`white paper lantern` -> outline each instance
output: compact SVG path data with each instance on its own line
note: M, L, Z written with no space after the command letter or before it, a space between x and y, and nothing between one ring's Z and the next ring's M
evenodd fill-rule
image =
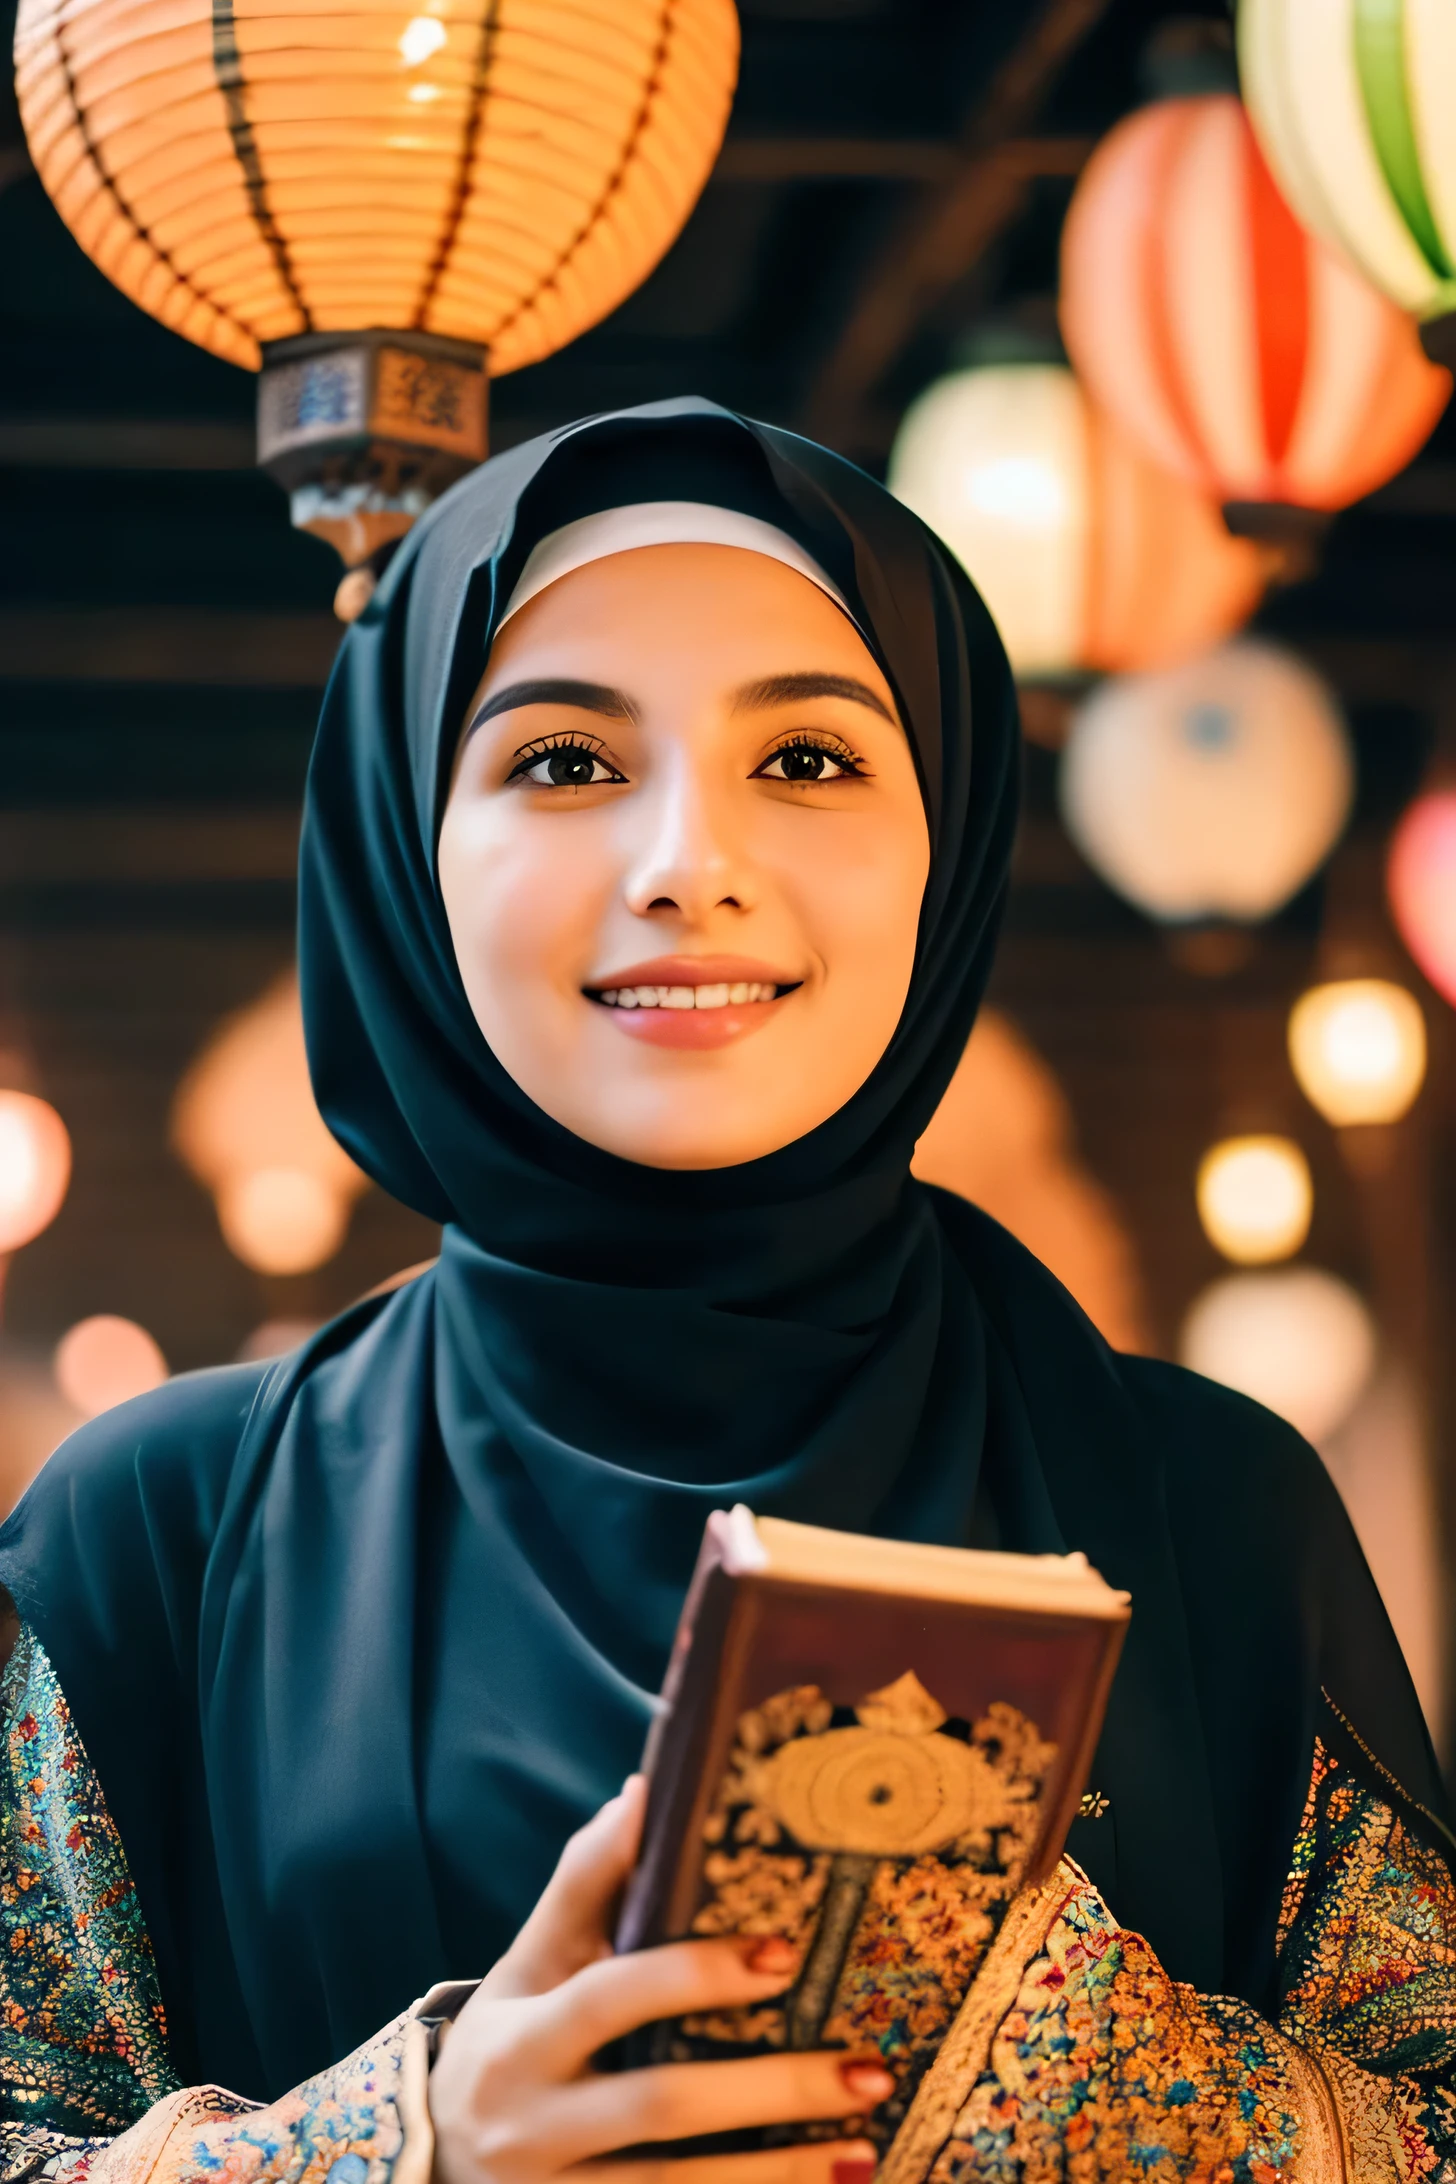
M1210 1241L1226 1258L1248 1266L1290 1257L1306 1241L1313 1210L1313 1186L1308 1163L1300 1147L1288 1138L1270 1134L1227 1138L1212 1146L1200 1160L1196 1180L1196 1200L1202 1225Z
M1180 1343L1180 1360L1192 1369L1252 1397L1285 1418L1310 1440L1318 1441L1334 1431L1353 1408L1372 1372L1378 1342L1368 1309L1351 1288L1328 1273L1307 1266L1227 1276L1212 1284L1195 1302L1184 1323Z
M1415 996L1386 979L1337 980L1308 989L1295 1003L1288 1024L1288 1046L1295 1077L1312 1104L1335 1126L1391 1123L1406 1113L1419 1093L1426 1072L1427 1048L1424 1018Z
M1017 674L1036 675L1086 668L1141 669L1189 657L1242 626L1259 601L1268 570L1252 541L1231 536L1215 504L1139 452L1088 399L1069 368L1051 363L1014 363L961 370L935 383L907 410L891 453L887 483L954 552L985 597Z
M1061 763L1060 796L1065 825L1084 856L1111 886L1151 916L1169 922L1219 918L1255 923L1273 913L1308 880L1336 842L1349 812L1354 782L1351 748L1336 702L1320 679L1293 657L1265 641L1239 640L1178 668L1107 682L1077 714Z

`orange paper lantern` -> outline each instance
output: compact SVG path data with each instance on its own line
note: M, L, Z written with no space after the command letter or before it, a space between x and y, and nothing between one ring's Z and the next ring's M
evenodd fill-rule
M1412 321L1297 223L1273 183L1238 99L1211 94L1162 101L1120 122L1093 154L1075 191L1063 235L1061 317L1067 346L1090 391L1155 460L1223 502L1337 510L1376 488L1404 466L1426 439L1449 397L1451 375L1426 360Z
M736 73L738 36L733 0L21 0L16 35L18 95L36 170L84 250L138 305L207 350L266 373L260 399L260 456L290 490L313 492L294 513L356 556L405 527L429 496L485 453L485 372L503 374L548 355L603 317L644 279L680 230L708 174L724 131Z

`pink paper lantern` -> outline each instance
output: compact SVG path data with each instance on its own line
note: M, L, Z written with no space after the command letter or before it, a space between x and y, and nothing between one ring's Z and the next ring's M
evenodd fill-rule
M1456 789L1423 794L1409 807L1393 836L1387 870L1387 888L1393 916L1407 949L1428 980L1446 1000L1456 1006Z

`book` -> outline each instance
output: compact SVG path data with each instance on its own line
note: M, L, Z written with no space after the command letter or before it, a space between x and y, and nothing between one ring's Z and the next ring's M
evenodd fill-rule
M742 1506L710 1516L643 1760L649 1786L641 1852L623 1900L616 1945L625 1950L701 1934L780 1935L797 1949L800 1970L786 1994L766 2007L716 2012L648 2029L627 2060L674 2060L826 2046L879 2051L897 2078L896 2093L865 2125L882 2149L893 2140L1013 1906L1053 1873L1084 1790L1131 1605L1080 1556L1027 1556L867 1538L755 1515Z

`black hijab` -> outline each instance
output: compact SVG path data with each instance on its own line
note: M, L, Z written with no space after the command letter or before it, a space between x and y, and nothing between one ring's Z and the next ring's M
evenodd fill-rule
M301 865L300 961L310 1058L322 1111L351 1154L391 1193L446 1224L439 1266L390 1297L358 1307L269 1374L197 1376L99 1421L50 1466L0 1542L0 1568L51 1650L126 1842L158 1954L180 2070L273 2094L345 2051L437 1978L484 1969L530 1908L564 1839L636 1762L705 1514L727 1502L867 1533L1048 1551L1079 1545L1134 1599L1134 1620L1096 1768L1111 1822L1076 1845L1123 1919L1146 1931L1178 1977L1267 2000L1277 1896L1307 1777L1321 1682L1334 1673L1358 1717L1368 1679L1388 1762L1428 1801L1440 1798L1416 1710L1365 1572L1316 1461L1268 1415L1168 1369L1114 1359L1059 1286L989 1221L909 1179L909 1157L962 1052L989 969L1015 826L1017 747L1013 685L995 630L964 575L919 522L862 473L818 447L693 400L595 419L498 457L458 486L413 533L340 653L311 766ZM565 521L629 501L704 500L766 518L794 536L838 584L897 696L921 777L933 849L912 985L895 1039L861 1092L815 1132L768 1158L716 1174L649 1171L590 1148L539 1113L491 1056L465 1001L435 875L435 848L454 745L504 603L532 545Z

